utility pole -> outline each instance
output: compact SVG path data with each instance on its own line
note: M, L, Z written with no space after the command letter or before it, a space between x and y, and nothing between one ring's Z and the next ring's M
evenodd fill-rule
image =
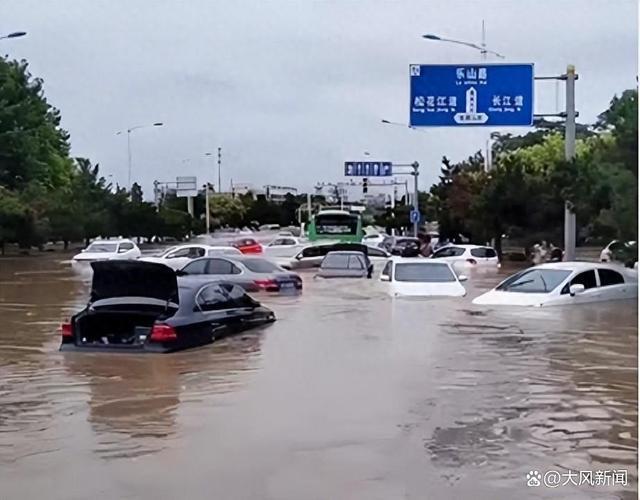
M210 192L210 184L211 183L207 182L204 187L205 187L205 205L206 217L205 215L206 223L206 233L208 237L210 234L210 202L209 198Z
M131 190L132 184L131 185L132 165L131 142L130 138L131 134L131 129L127 129L127 140L128 162L128 176L127 185L129 190Z
M418 201L418 183L419 167L419 163L416 161L411 165L413 169L414 183L414 194L413 207L414 211L419 212ZM415 220L413 224L413 235L416 239L418 235L418 225L419 221Z
M222 148L218 147L217 151L218 155L217 157L218 165L218 190L221 194L222 192L221 175L221 152Z
M396 185L394 180L393 191L391 198L391 215L392 219L395 219L395 210L396 196L397 190ZM394 220L394 224L391 229L391 235L395 237L395 222Z
M575 95L575 86L576 74L574 65L568 65L566 73L566 111L565 134L565 159L569 162L573 160L575 156L576 124ZM565 201L564 220L564 234L565 260L570 261L575 260L576 246L576 216L572 205L569 201Z

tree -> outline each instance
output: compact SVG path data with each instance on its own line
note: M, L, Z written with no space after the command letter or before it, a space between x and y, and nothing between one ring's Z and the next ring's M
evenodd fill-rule
M21 189L34 180L49 189L55 189L68 184L71 171L71 163L68 156L69 150L68 134L60 126L60 113L54 108L50 106L44 97L42 80L34 77L29 73L26 61L9 61L0 57L0 185L12 190Z
M246 208L243 203L239 198L231 198L233 197L219 195L212 198L210 205L210 211L214 226L219 226L228 225L237 227L237 226L241 225L246 213Z
M27 207L21 201L17 195L3 187L0 187L0 252L4 255L6 242L10 242L17 241L18 235L21 227L28 223L28 214Z

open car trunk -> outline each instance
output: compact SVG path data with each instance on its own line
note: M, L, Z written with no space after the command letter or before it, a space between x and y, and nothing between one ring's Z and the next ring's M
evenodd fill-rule
M161 321L175 314L178 309L178 290L175 272L163 264L135 261L117 261L92 262L93 274L90 303L85 310L73 317L73 342L76 346L126 348L143 348L156 321Z
M156 321L165 319L173 314L157 309L145 311L114 311L110 310L96 311L88 311L76 317L74 328L76 346L99 346L142 348L149 336L153 325Z

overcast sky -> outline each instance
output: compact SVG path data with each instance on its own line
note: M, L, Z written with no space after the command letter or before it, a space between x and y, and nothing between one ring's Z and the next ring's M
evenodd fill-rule
M426 188L436 180L443 154L457 161L481 148L490 130L438 128L416 130L380 124L381 119L408 122L408 67L410 63L475 63L481 58L473 49L420 39L421 34L429 32L452 38L479 42L482 18L487 22L487 46L508 56L505 62L533 62L537 76L561 74L571 62L579 73L576 102L581 121L590 122L606 107L614 94L637 85L637 0L490 0L368 1L170 0L4 0L0 32L28 30L28 37L0 41L2 54L28 60L33 74L44 79L47 99L62 111L63 125L71 134L73 155L91 158L116 182L127 184L127 140L115 132L136 125L164 121L165 127L138 130L132 133L133 179L140 181L149 196L153 179L172 180L178 175L197 175L199 182L217 181L215 160L203 153L223 147L222 184L228 188L229 182L292 185L306 190L318 181L342 181L343 161L363 159L364 150L377 159L421 163L421 187ZM536 83L536 113L557 111L555 82ZM563 86L559 86L559 107L563 106ZM527 128L504 130L523 134Z

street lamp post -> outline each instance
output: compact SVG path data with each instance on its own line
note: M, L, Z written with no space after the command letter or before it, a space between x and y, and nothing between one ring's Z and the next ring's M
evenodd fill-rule
M131 182L132 166L131 141L130 137L132 131L143 128L156 127L164 126L162 122L157 122L150 125L143 125L131 127L126 130L127 136L127 141L128 163L128 179L127 184L130 190L132 186ZM120 135L124 132L118 131L115 135Z
M428 34L422 35L422 38L433 41L438 41L462 45L480 51L480 52L484 61L486 58L487 54L491 54L501 59L505 59L505 56L495 51L487 49L486 44L485 22L482 19L482 39L479 45L475 43L459 40L446 38L433 34Z
M464 41L440 37L440 36L433 34L426 34L421 37L427 40L446 42L465 46L480 51L483 60L487 60L487 54L491 54L501 59L505 59L505 56L495 51L487 49L486 44L486 38L485 21L482 19L482 36L480 44ZM490 138L486 140L485 165L485 171L489 171L492 167L492 160L489 155L492 155L492 142L493 134L490 134Z
M26 35L28 33L21 31L16 31L18 32L13 32L6 35L0 36L0 40L2 39L6 39L22 37Z

